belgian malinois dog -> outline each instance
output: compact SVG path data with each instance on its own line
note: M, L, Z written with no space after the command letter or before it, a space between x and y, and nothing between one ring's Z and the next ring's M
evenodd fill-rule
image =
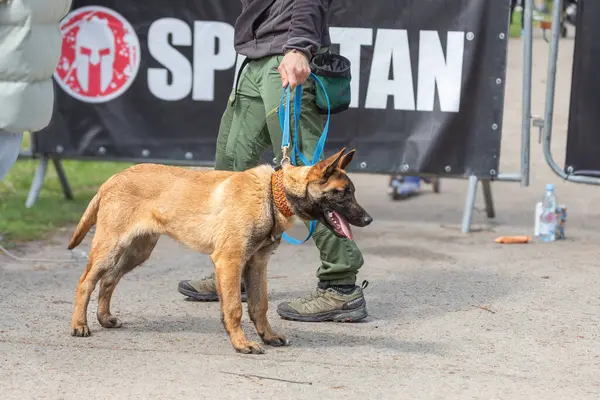
M86 337L90 335L87 319L87 309L91 294L100 280L97 319L104 328L119 328L122 322L110 312L111 297L120 279L149 258L160 236L164 234L201 253L210 255L214 264L223 322L233 346L238 352L259 354L265 352L259 343L248 341L241 327L242 308L240 282L243 275L246 284L249 316L263 342L268 345L281 346L290 344L286 338L272 329L267 317L268 301L266 271L268 259L280 243L282 233L291 227L295 216L305 221L318 220L340 237L353 239L350 225L365 227L373 221L370 215L356 202L354 185L344 171L356 152L343 150L313 166L296 166L286 163L275 169L269 165L263 165L241 172L217 171L196 171L178 167L153 164L138 164L112 176L103 184L90 202L75 231L68 248L72 249L79 245L92 226L96 226L87 265L79 280L71 323L72 336Z

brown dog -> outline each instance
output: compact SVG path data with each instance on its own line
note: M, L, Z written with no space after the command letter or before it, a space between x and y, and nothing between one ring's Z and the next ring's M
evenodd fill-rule
M318 219L338 236L352 238L350 224L361 227L371 224L372 219L354 198L354 186L344 170L353 158L354 150L344 154L344 149L311 167L285 164L279 169L263 165L241 172L217 171L195 171L177 167L152 164L135 165L109 178L90 202L75 231L68 248L75 248L93 225L97 225L86 268L79 280L71 323L72 336L90 336L87 321L87 308L91 294L100 280L100 286L97 316L99 323L106 328L118 328L122 324L110 311L111 296L120 278L148 259L160 236L164 234L203 254L209 254L214 264L223 322L234 348L241 353L264 353L259 343L248 341L241 327L242 310L240 284L242 273L246 284L249 315L264 343L280 347L289 343L284 336L273 331L266 316L268 307L266 269L269 257L278 246L283 232L292 226L294 215L305 221Z

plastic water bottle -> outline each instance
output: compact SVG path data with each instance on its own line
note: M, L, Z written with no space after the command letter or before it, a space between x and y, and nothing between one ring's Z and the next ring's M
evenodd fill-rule
M546 184L546 192L542 201L542 211L539 218L539 237L542 241L551 242L557 238L555 233L557 225L556 209L557 205L557 201L553 184Z

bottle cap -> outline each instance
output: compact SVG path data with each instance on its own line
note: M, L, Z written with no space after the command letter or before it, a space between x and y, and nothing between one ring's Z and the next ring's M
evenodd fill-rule
M546 187L546 191L554 191L554 184L547 184Z

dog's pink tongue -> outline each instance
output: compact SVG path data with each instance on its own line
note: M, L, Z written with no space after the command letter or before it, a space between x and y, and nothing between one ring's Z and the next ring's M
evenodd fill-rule
M339 223L344 235L348 238L352 240L353 236L351 228L347 221L336 212L334 210L333 212Z

